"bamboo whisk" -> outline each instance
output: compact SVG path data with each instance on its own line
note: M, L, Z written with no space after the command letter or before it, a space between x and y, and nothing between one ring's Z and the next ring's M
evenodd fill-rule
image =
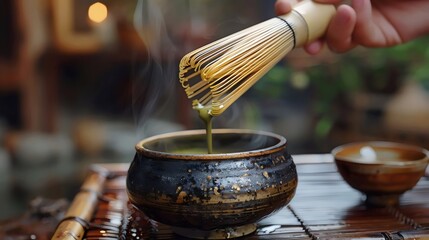
M292 11L285 15L273 18L206 45L187 54L181 59L179 69L179 79L188 97L193 100L192 105L196 108L205 110L212 116L218 116L224 111L288 53L293 49L318 38L323 35L331 18L335 12L335 6L316 3L310 0L306 0L295 5Z

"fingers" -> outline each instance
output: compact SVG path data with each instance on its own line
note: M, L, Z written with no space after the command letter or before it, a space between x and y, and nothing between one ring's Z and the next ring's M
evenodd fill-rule
M320 39L308 44L304 48L310 55L318 54L322 49L325 42L332 51L339 53L345 52L355 47L356 45L353 37L364 38L366 33L367 34L373 31L373 30L368 21L371 21L371 4L370 0L353 0L353 7L343 4L341 6L342 0L313 0L322 3L326 3L338 5L336 14L331 21L324 39ZM298 2L298 0L277 0L275 4L276 15L282 15L292 11L292 6ZM357 15L359 15L359 27L363 29L356 29L357 25ZM356 35L355 30L363 31L362 35Z
M275 4L275 11L277 15L282 15L288 13L292 10L292 6L296 4L299 1L295 0L277 0Z
M356 45L353 40L353 33L355 29L356 21L356 12L350 6L346 5L341 5L337 8L337 12L331 21L327 30L326 37L326 41L329 47L332 51L340 53L345 52L355 47Z
M336 13L332 19L329 25L324 39L320 39L305 46L304 47L307 53L314 55L319 53L322 50L324 41L326 42L331 51L339 53L345 52L357 46L353 40L353 33L355 28L356 20L356 14L354 10L349 6L345 5L340 5L337 9Z
M356 21L356 26L354 32L354 36L355 41L360 43L363 45L372 47L373 46L377 46L381 42L385 42L380 39L385 39L380 34L382 33L374 26L374 20L372 14L372 9L370 0L355 0L352 2L352 6L355 11L357 16Z
M339 4L344 1L340 0L313 0L316 2L330 4L338 5Z
M322 49L324 44L323 40L319 39L321 40L317 40L304 46L305 51L310 54L313 55L315 55L319 53Z

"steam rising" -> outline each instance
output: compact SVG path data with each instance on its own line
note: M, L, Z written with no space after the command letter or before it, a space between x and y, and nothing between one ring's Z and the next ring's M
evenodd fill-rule
M161 10L156 1L146 0L138 0L134 14L134 24L136 31L146 46L147 52L146 59L143 66L136 66L137 69L136 76L133 82L133 109L134 117L138 127L138 134L140 138L145 136L161 133L158 131L169 131L168 127L160 125L161 121L154 121L154 119L161 119L166 117L165 114L170 114L167 119L175 119L174 116L176 109L174 105L177 102L175 93L177 88L177 64L176 48L169 37ZM168 123L167 126L175 126Z
M169 0L162 1L158 0L138 0L135 9L133 22L136 31L144 43L147 50L144 63L135 66L135 76L132 91L133 99L132 108L140 139L165 132L171 132L185 128L175 122L181 114L190 114L189 120L196 124L196 128L203 128L204 124L200 120L197 114L191 110L191 101L188 102L189 112L179 112L180 93L184 96L184 91L179 85L178 74L179 60L185 53L226 35L242 29L250 24L237 16L235 9L225 14L225 8L218 7L225 5L227 1L217 2L182 1L173 3ZM258 106L244 97L235 103L225 112L214 120L214 128L246 128L262 130L271 130L265 126L261 126ZM173 14L181 12L180 19L175 19ZM187 12L190 16L182 16ZM247 4L248 0L242 2ZM194 126L185 126L190 128Z

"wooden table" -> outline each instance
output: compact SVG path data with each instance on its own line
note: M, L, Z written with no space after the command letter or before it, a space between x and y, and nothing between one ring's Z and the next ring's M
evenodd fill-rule
M289 205L269 217L264 219L258 223L258 229L254 234L244 237L244 239L429 239L429 172L420 180L416 187L402 196L400 206L385 208L369 208L364 204L362 195L347 185L338 173L332 159L331 155L327 154L320 155L297 155L293 157L297 166L299 181L296 195ZM128 202L125 186L125 182L128 164L100 164L93 166L90 174L72 204L71 208L55 233L52 239L185 239L174 234L168 226L152 221L133 208Z

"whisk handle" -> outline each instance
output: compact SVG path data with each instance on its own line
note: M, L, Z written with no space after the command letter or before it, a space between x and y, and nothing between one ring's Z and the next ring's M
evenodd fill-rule
M306 0L300 2L294 6L292 12L288 14L281 16L280 17L289 22L289 24L295 27L294 31L296 35L296 46L298 47L317 39L321 37L325 33L329 23L336 11L335 6L331 4L324 4L315 2L311 0ZM290 16L292 15L296 15L297 13L300 17L298 18Z

